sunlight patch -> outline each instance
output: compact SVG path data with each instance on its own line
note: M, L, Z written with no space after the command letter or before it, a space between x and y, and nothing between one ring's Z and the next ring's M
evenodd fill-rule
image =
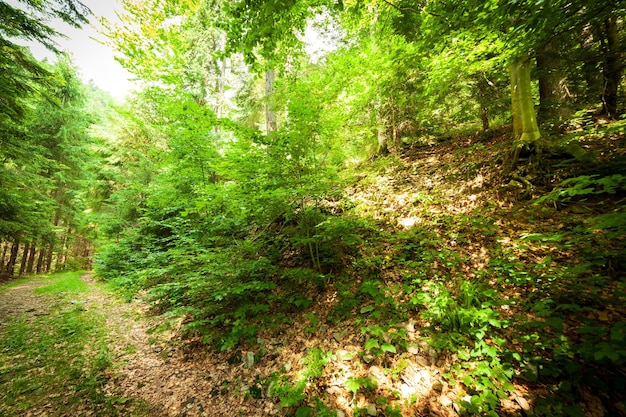
M422 223L422 217L413 216L411 217L407 217L399 219L398 223L403 227L408 229L413 227L418 224Z

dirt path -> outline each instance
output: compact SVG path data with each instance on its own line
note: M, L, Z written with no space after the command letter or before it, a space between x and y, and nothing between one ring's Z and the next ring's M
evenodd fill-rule
M6 317L22 315L34 315L41 314L46 311L48 307L43 299L34 294L33 290L41 286L45 285L46 281L42 276L39 276L28 280L21 281L12 286L8 287L5 291L0 292L0 327L4 324Z
M113 366L106 370L108 381L104 392L122 400L117 408L122 416L221 416L241 415L250 416L265 416L277 414L278 410L271 400L246 398L247 382L254 380L259 371L255 369L250 369L238 360L233 364L231 355L210 354L194 349L193 357L189 356L181 344L176 329L153 331L155 327L163 322L145 315L146 305L138 301L127 303L120 299L94 280L90 273L81 277L88 285L89 291L72 296L72 302L81 304L89 311L105 318L108 329L107 344L113 356L112 360ZM36 277L0 291L0 327L7 317L34 317L48 314L50 299L34 293L35 289L48 283L45 277ZM124 408L125 399L139 400L144 409L138 411L135 405L130 411ZM49 410L38 410L32 407L25 416L57 415Z
M111 332L110 348L116 355L114 363L118 364L107 388L112 393L129 398L139 398L149 405L149 416L224 416L242 414L249 416L274 414L269 410L261 410L255 411L244 406L231 395L226 398L220 398L215 386L226 380L230 384L233 379L231 365L219 363L219 358L195 354L192 361L177 345L178 337L175 330L152 331L156 327L163 322L146 316L146 305L137 301L126 303L113 296L94 281L93 276L89 274L82 277L90 285L90 291L85 294L85 302L88 307L102 313L105 317Z

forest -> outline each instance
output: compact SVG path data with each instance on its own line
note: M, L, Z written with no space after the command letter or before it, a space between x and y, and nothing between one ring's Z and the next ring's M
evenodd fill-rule
M190 361L203 354L226 368L209 372L211 401L240 405L227 411L190 402L186 413L162 415L413 416L626 416L626 61L626 2L609 0L123 0L119 23L94 15L79 0L0 0L0 283L38 274L89 271L126 301L146 303L146 313L174 335L167 346ZM120 101L92 82L84 82L71 56L58 49L52 17L77 27L98 23L103 40L141 87ZM56 61L39 60L17 40L36 41L57 54ZM134 415L121 400L101 415ZM0 362L0 382L7 383L12 371Z

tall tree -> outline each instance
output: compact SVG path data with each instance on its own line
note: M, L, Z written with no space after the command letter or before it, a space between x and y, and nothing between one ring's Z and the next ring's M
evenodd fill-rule
M25 108L25 99L40 89L41 83L47 73L38 61L34 59L27 48L16 44L16 40L22 40L38 42L54 52L59 52L55 39L62 35L46 23L51 18L58 18L71 25L77 27L88 22L87 18L91 11L78 0L20 0L21 7L13 6L4 1L0 1L0 67L4 69L0 73L0 130L5 132L0 138L0 142L6 150L6 146L20 146L6 132L14 132L16 127L14 123L24 116Z

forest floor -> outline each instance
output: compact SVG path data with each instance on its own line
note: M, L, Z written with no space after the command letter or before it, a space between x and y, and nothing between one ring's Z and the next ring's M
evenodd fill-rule
M255 344L219 353L192 339L181 339L182 319L154 317L141 297L126 302L87 272L25 278L0 287L0 416L120 415L125 416L369 416L542 415L625 416L624 393L619 388L626 377L624 368L626 319L623 240L610 240L596 263L584 259L589 249L605 242L597 231L586 232L591 219L612 213L623 204L626 172L612 177L616 184L606 193L582 193L585 198L549 199L543 204L536 203L564 179L591 175L581 190L603 186L592 181L625 161L626 142L622 129L600 135L580 133L575 144L594 160L558 160L548 167L522 163L516 173L502 174L510 144L504 131L407 148L402 155L364 166L345 193L358 215L377 220L390 239L377 246L360 248L368 256L353 274L376 267L375 278L355 277L325 288L303 287L314 302L304 310L292 312L290 325L261 330Z

